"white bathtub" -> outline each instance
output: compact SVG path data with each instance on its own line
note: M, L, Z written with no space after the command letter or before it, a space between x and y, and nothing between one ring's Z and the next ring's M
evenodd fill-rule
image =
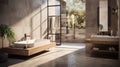
M28 40L24 41L14 42L14 47L20 48L24 48L27 47L27 48L40 46L48 44L50 44L50 40L46 39L31 39L33 40Z

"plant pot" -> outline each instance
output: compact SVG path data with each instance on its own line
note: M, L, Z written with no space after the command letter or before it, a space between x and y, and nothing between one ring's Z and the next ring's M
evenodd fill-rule
M8 54L4 52L1 52L0 50L0 62L6 62L8 59Z

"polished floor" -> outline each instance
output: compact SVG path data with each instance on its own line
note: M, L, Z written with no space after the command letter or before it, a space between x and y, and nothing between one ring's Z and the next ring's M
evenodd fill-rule
M119 61L115 59L98 58L94 57L90 57L85 54L85 43L62 43L62 45L60 46L54 47L56 48L51 48L49 52L42 52L32 56L28 57L19 56L15 56L13 55L9 56L8 61L4 63L0 63L0 67L120 67L120 61Z

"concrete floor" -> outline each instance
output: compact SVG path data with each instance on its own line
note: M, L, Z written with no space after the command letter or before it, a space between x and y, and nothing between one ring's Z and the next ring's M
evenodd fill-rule
M120 67L120 62L118 60L112 59L99 58L93 57L88 57L85 53L85 43L62 43L62 45L60 46L54 47L56 48L51 48L49 52L45 52L39 53L35 55L29 57L17 56L13 56L15 55L9 56L9 57L8 61L4 63L0 63L0 67Z

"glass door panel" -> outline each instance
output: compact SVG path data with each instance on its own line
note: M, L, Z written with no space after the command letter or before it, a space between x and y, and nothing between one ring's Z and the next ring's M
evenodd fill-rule
M49 3L47 4L52 5L60 5L60 1L56 0L49 0Z
M61 8L60 1L54 0L48 0L48 38L52 39L51 40L51 41L56 42L57 45L60 45L61 43Z

